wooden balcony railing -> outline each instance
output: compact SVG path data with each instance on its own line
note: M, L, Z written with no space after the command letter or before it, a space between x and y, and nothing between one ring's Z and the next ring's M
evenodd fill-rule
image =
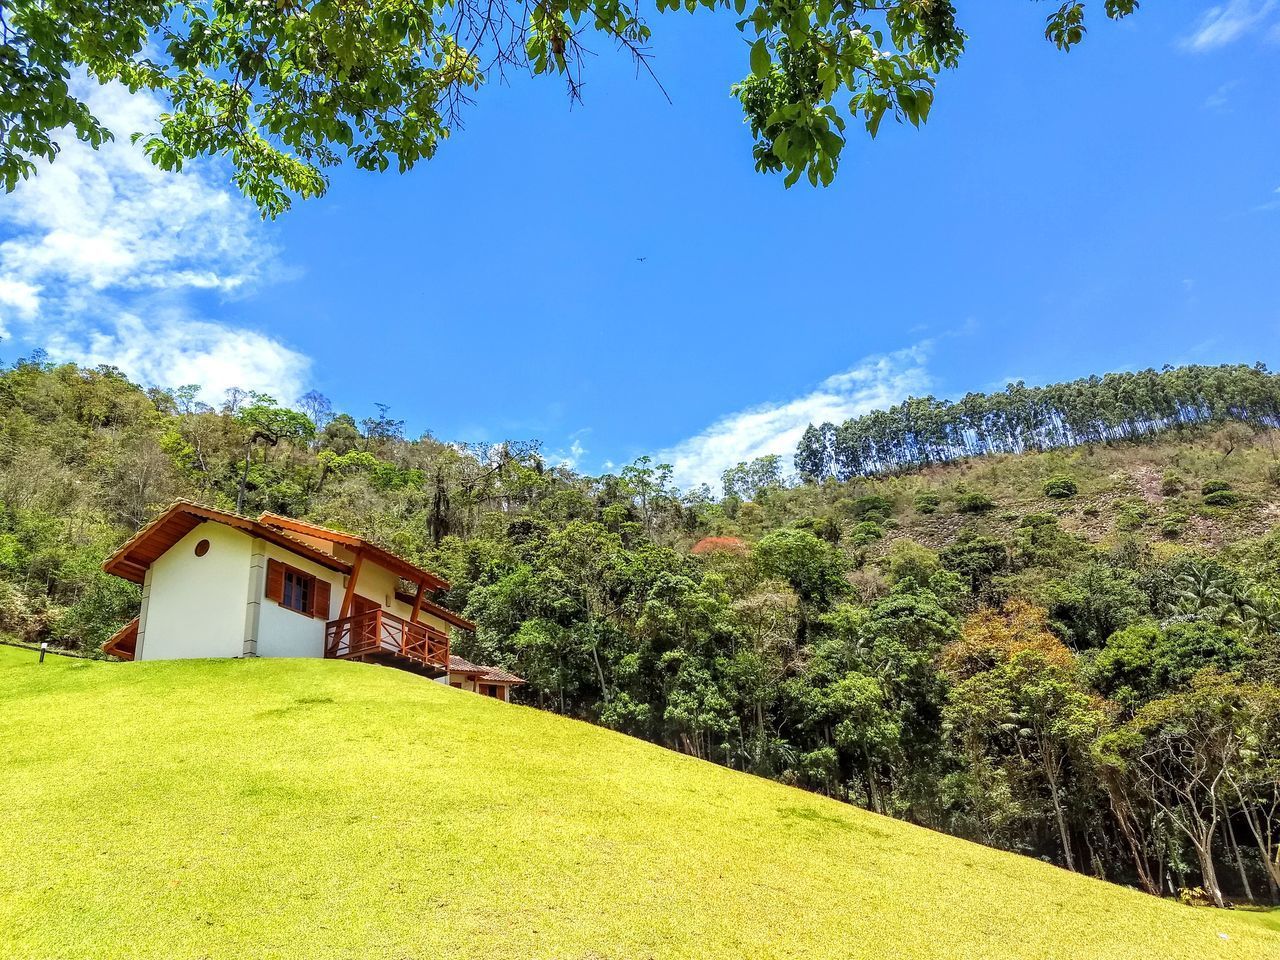
M350 659L385 656L404 658L418 665L447 671L449 660L449 640L446 634L420 623L412 623L381 609L377 609L327 622L325 657Z

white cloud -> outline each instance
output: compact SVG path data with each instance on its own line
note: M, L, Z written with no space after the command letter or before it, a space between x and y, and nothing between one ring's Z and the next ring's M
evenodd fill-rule
M1183 39L1182 47L1195 52L1202 52L1226 46L1242 38L1267 24L1278 7L1276 0L1229 0L1229 2L1211 7L1203 14L1190 35Z
M555 464L572 470L580 467L584 456L588 451L583 442L583 438L590 432L590 428L583 428L571 434L568 438L570 442L567 449L563 448L548 452L547 460Z
M266 334L210 321L196 301L201 296L225 297L247 290L274 268L275 251L264 237L265 229L249 203L228 187L218 165L206 162L188 163L180 174L158 170L131 141L131 134L151 129L164 105L147 93L132 94L117 84L99 86L80 79L76 89L116 137L96 150L64 134L59 156L0 204L0 323L57 358L114 365L143 382L172 386L195 382L206 387L206 399L220 399L222 390L233 384L292 400L304 386L309 360Z
M129 313L120 313L106 329L93 329L80 338L68 338L53 332L46 347L53 354L86 366L115 365L144 382L170 385L201 384L207 401L220 401L228 388L235 386L267 392L284 401L292 401L304 393L311 360L260 333L197 320L161 309L154 312L148 321Z
M7 312L12 311L13 315L23 319L32 319L39 309L39 288L29 283L13 278L0 276L0 311L0 322ZM0 335L7 335L5 327L0 323Z
M929 346L928 342L888 355L869 357L847 371L828 377L815 390L785 402L764 404L725 416L695 436L682 441L656 455L655 460L673 465L675 482L685 487L706 483L717 490L723 470L739 462L770 454L782 455L787 468L804 431L810 423L839 422L877 408L888 407L928 388L929 382L925 361Z

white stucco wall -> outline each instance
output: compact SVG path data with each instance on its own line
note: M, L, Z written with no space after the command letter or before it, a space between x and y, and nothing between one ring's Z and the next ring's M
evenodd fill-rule
M326 614L309 617L285 607L272 600L262 599L256 650L258 657L323 657L325 627L328 620L337 618L343 595L343 576L274 544L264 544L267 557L315 576L330 584L330 609Z
M252 539L246 533L217 523L205 522L195 528L152 564L144 629L145 638L140 658L146 660L212 657L237 657L243 654L246 604ZM195 557L194 548L202 538L210 541L210 548L203 557Z
M457 688L465 691L483 695L480 690L480 684L468 675L452 673L443 677L435 678L435 682ZM504 702L510 702L510 696L511 688L509 684L500 684L501 695L496 698ZM483 683L489 684L488 680Z
M399 615L399 605L394 596L399 580L396 574L378 565L371 560L366 559L361 565L356 589L356 593ZM408 617L408 611L405 611L404 616Z
M460 689L470 692L477 692L477 688L475 683L469 675L451 673L443 677L435 678L435 682Z

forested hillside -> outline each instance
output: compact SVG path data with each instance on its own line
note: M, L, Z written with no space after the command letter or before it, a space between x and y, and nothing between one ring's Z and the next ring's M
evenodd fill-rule
M829 438L817 468L803 446L796 464L810 482L789 482L778 457L727 470L722 495L675 489L666 468L643 459L611 476L587 477L544 463L532 442L474 449L429 438L410 440L387 410L357 421L311 393L292 411L266 397L233 391L217 410L197 402L198 390L143 390L114 371L51 365L37 358L0 371L0 631L90 652L137 608L136 588L104 576L97 566L109 550L177 495L252 514L267 509L358 532L443 573L454 585L443 601L480 624L459 651L521 672L529 702L935 828L1149 890L1217 903L1280 898L1280 537L1271 531L1280 507L1276 377L1257 367L1190 368L1095 381L1122 386L1101 413L1061 405L1073 386L1007 391L1027 403L965 398L979 418L957 421L945 405L922 401L853 424L809 433ZM1160 406L1134 384L1162 385L1173 406ZM919 404L943 412L925 430Z

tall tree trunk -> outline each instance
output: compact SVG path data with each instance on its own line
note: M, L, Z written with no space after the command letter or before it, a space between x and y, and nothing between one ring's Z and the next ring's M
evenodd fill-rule
M1069 832L1058 788L1057 766L1055 760L1056 752L1042 736L1040 749L1044 770L1049 786L1051 799L1067 868L1074 872L1076 868L1072 851Z
M1264 831L1242 793L1237 788L1237 794L1241 801L1244 813L1259 852L1266 876L1270 898L1273 902L1280 898L1280 845L1274 852L1270 849L1269 838L1269 831Z
M1251 904L1256 902L1250 885L1231 821L1229 816L1226 822L1226 831L1232 855L1236 865L1246 897Z
M1160 895L1159 881L1151 872L1127 799L1122 796L1118 797L1114 791L1112 785L1108 784L1108 793L1115 819L1128 847L1133 863L1141 884L1146 892L1156 896Z
M1216 832L1217 820L1216 816L1207 823L1207 829L1203 829L1191 836L1200 866L1202 885L1217 907L1225 907L1225 900L1219 885L1213 860L1213 837Z
M1054 811L1063 849L1066 865L1069 870L1075 871L1074 857L1072 851L1069 834L1062 805L1055 786L1051 787Z
M1211 848L1207 850L1201 849L1197 844L1197 853L1201 868L1202 883L1206 891L1210 896L1216 906L1225 908L1225 899L1221 891L1216 874L1216 868L1213 862Z
M250 467L250 461L252 449L251 442L246 449L244 465L238 491L236 510L236 514L243 514L245 496L247 484L247 479Z
M596 645L592 644L591 649L592 657L600 686L603 700L607 704L610 700L610 696Z

